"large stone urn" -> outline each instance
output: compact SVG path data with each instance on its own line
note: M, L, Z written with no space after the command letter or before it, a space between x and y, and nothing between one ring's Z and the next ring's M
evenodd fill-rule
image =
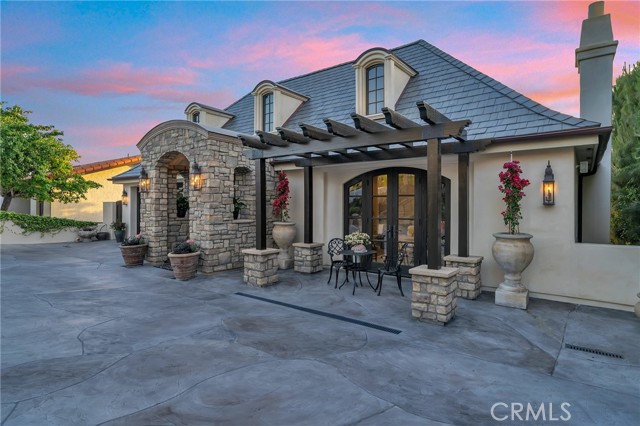
M524 233L513 234L505 233L494 233L495 240L492 247L492 253L494 258L504 273L504 281L500 283L495 293L495 304L503 306L526 309L528 304L529 291L522 283L522 273L528 266L531 262L534 256L534 248L531 242L532 235Z
M280 251L278 255L278 261L279 269L293 269L294 261L290 253L290 248L294 241L296 234L296 230L295 223L291 222L274 222L273 230L272 233L273 239Z
M195 277L201 251L196 251L198 252L181 254L169 253L168 256L176 279L182 281L188 280Z
M123 259L126 266L138 266L143 265L144 259L148 248L148 244L141 244L137 245L121 245L120 248Z

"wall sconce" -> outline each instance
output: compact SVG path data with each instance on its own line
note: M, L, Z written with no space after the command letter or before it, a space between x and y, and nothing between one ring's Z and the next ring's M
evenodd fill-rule
M129 197L127 192L125 191L127 190L123 190L122 195L122 205L127 206L129 202Z
M144 168L142 168L140 174L139 185L139 189L141 193L146 193L149 191L150 187L150 179L147 174L147 173Z
M543 205L555 205L555 184L553 171L550 165L550 160L546 167L543 182Z
M200 190L202 187L202 174L200 168L197 163L198 162L194 162L192 165L190 176L191 185L191 189L196 190Z

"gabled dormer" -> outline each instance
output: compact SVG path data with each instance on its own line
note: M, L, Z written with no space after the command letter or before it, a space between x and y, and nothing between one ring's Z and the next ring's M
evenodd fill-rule
M353 65L356 73L356 112L374 119L382 118L381 107L394 107L410 79L417 74L415 70L385 48L372 48L361 54Z
M270 132L275 131L276 127L281 127L290 118L303 102L306 102L309 98L271 81L265 80L258 84L251 93L254 99L254 130L260 130Z
M189 121L217 128L221 128L230 120L234 117L234 115L220 109L194 102L189 104L185 110L186 118Z

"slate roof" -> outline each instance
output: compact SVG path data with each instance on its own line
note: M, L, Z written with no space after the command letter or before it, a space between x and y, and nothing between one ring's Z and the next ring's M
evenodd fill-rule
M141 163L130 169L111 178L110 180L114 182L128 180L139 179L140 175L141 167L142 169Z
M452 120L471 119L472 125L467 128L467 140L491 139L543 133L599 126L599 123L575 117L552 110L534 101L458 60L423 40L418 41L390 50L419 73L409 81L394 110L415 121L421 122L416 103L422 99ZM298 124L302 122L324 128L323 118L330 118L350 125L354 124L349 114L355 111L355 73L351 62L278 82L278 84L309 97L283 126L299 131ZM223 127L230 131L253 134L253 97L248 94L224 110L236 116Z

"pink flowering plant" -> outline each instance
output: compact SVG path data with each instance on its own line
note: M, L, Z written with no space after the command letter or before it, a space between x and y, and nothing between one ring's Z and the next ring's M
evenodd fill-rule
M280 217L280 221L285 221L289 219L289 212L288 212L290 196L289 193L289 181L287 176L284 171L278 171L278 182L276 188L276 196L272 204L273 213L276 217Z
M505 211L501 212L505 224L508 228L510 234L519 233L519 222L522 217L520 202L525 195L524 188L530 185L530 181L521 177L522 170L520 166L520 162L516 160L504 163L503 168L506 170L499 173L500 184L498 187L499 191L505 196L501 199L505 202L506 207Z

